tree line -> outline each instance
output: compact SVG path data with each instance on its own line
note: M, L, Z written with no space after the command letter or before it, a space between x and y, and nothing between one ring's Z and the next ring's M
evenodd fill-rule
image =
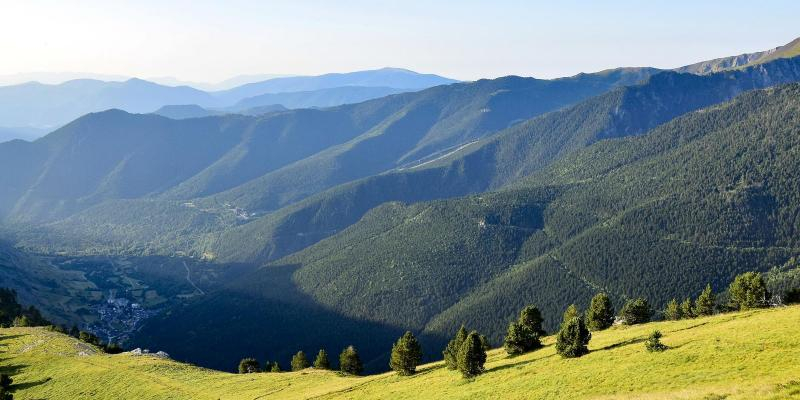
M594 332L604 330L616 324L627 325L643 324L651 321L656 314L646 298L635 298L627 300L617 314L610 296L601 292L593 297L587 310L582 313L574 303L566 308L556 335L555 351L564 358L580 357L589 353L588 345ZM753 309L774 305L761 272L747 272L737 276L726 291L727 302L719 302L719 295L713 292L709 283L696 299L688 298L680 303L674 298L661 313L666 321L712 315L718 312ZM459 372L465 378L473 378L485 372L485 365L490 347L487 337L462 325L443 350L444 363L447 369ZM542 348L541 338L547 334L542 327L544 319L540 310L534 304L523 308L516 319L509 323L502 347L510 358ZM392 346L389 367L401 376L414 375L422 360L422 346L412 332L405 332ZM325 349L319 351L313 364L309 362L304 352L300 351L293 356L290 365L292 371L298 371L311 367L324 370L332 369ZM355 347L349 346L342 350L339 359L339 372L349 375L359 375L364 369ZM278 362L267 362L263 369L255 358L246 358L239 361L239 373L270 372L282 372ZM645 342L646 351L661 352L669 348L661 342L662 333L656 330L651 333ZM794 289L787 292L786 299L794 299L790 295L798 290Z

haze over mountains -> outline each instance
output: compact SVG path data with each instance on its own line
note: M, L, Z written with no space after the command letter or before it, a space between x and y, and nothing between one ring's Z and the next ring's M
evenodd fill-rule
M104 81L89 79L79 79L53 85L34 82L0 87L0 126L14 133L23 128L54 129L84 114L116 108L135 113L149 113L168 105L194 105L213 108L222 108L226 112L237 112L251 110L257 107L278 105L285 101L287 108L330 106L361 101L393 93L415 90L456 81L429 74L418 74L411 71L392 68L378 70L305 77L282 77L246 84L229 89L215 92L207 92L187 86L167 86L139 79L130 79L123 81ZM249 98L266 94L273 95L260 100ZM245 105L236 105L243 100ZM27 138L21 134L17 138Z
M70 257L89 255L135 258L187 256L191 263L234 270L185 300L170 302L135 335L133 343L167 350L177 358L219 368L230 368L230 362L254 351L284 359L299 349L338 348L356 341L371 370L385 367L386 345L408 328L420 333L426 348L435 348L463 322L487 334L496 345L507 322L524 304L537 304L543 312L547 330L555 329L564 303L585 306L596 291L606 291L616 303L642 295L659 307L671 298L693 295L709 282L718 290L739 272L781 267L800 252L800 166L796 157L800 144L800 59L796 41L775 51L706 62L668 72L653 68L622 68L552 80L516 77L460 82L393 69L311 77L280 78L212 94L189 88L169 88L136 80L110 85L88 80L57 86L72 103L41 105L36 118L65 118L88 104L95 108L123 99L133 111L111 110L85 114L35 142L0 142L0 215L3 237L21 250ZM57 89L34 85L12 92L33 104ZM69 97L73 85L95 97ZM22 112L19 107L0 116L13 122Z

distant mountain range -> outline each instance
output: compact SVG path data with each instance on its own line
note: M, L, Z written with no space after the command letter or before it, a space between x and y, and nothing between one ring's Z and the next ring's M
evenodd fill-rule
M218 92L207 92L187 86L167 86L139 79L131 79L119 82L87 79L73 80L55 85L32 82L9 86L0 87L0 127L35 128L41 130L54 129L84 114L115 108L134 113L146 113L155 111L166 105L196 105L206 108L220 108L230 112L243 112L250 108L279 105L281 100L290 104L287 108L296 108L330 106L380 97L390 93L421 89L456 81L434 75L415 73L411 71L391 68L377 70L306 77L288 77L274 78ZM271 98L246 100L246 105L236 107L237 103L247 98L273 93ZM314 92L323 88L325 92Z

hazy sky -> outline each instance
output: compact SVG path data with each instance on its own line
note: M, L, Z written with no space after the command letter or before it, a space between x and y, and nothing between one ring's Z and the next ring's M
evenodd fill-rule
M89 72L144 77L171 76L186 80L213 82L241 74L275 73L314 74L393 66L440 74L464 80L513 74L526 76L556 77L620 66L674 67L701 60L777 47L800 35L800 1L734 1L524 1L504 0L482 1L459 0L447 1L314 0L274 1L263 0L191 1L74 1L0 0L0 75L44 71Z

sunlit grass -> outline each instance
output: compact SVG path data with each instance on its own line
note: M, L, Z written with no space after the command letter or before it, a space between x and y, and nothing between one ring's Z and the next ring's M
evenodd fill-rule
M467 381L438 363L424 365L416 376L404 377L387 374L359 378L342 376L333 372L309 370L297 373L239 375L209 370L158 358L100 354L73 339L38 328L16 328L0 330L0 345L3 371L15 372L16 399L134 398L139 399L246 399L265 398L288 399L310 398L479 399L483 398L568 399L598 398L607 399L635 398L640 399L783 399L800 397L800 306L777 309L718 315L714 317L674 322L662 322L630 327L617 327L595 334L590 344L591 353L579 359L563 359L555 354L550 337L544 349L515 358L508 358L501 349L490 352L486 374ZM671 348L662 353L648 353L642 341L655 328L664 334L662 341Z

